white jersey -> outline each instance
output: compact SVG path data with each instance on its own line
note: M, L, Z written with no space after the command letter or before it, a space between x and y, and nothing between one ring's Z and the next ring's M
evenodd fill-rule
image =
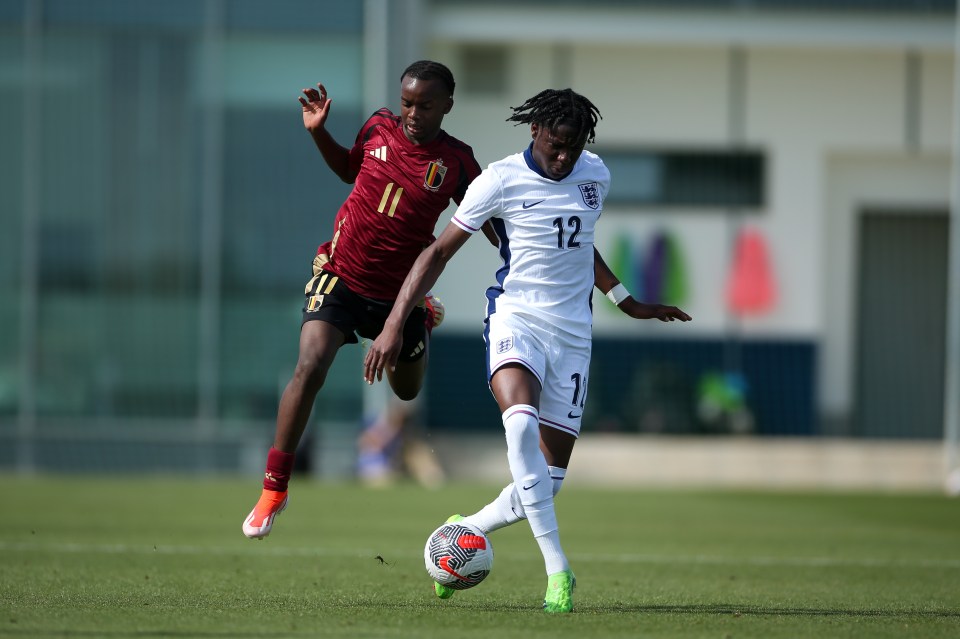
M470 185L451 222L473 234L489 219L500 240L500 249L503 265L496 273L498 284L487 289L487 316L499 311L517 314L581 337L590 338L592 323L592 291L594 284L594 233L610 183L610 173L598 155L584 150L570 174L558 181L545 176L535 162L529 147L525 152L512 155L491 164Z

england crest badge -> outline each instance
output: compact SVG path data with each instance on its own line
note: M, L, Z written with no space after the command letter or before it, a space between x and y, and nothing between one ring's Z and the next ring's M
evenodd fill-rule
M589 208L596 210L600 204L600 200L598 184L594 182L587 183L578 185L580 191L584 202Z

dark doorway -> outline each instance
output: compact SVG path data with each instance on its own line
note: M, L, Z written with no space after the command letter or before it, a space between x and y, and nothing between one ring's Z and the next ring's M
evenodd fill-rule
M856 392L854 414L854 434L867 437L938 438L943 436L944 377L949 218L946 211L924 212L866 210L859 219L859 238L858 291L856 329Z

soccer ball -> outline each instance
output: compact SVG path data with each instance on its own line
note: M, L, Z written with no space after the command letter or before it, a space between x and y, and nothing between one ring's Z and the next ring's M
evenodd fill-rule
M442 524L428 538L424 551L425 567L430 576L438 583L456 590L462 590L474 587L486 578L492 568L494 555L492 546L488 538L479 528L462 521Z

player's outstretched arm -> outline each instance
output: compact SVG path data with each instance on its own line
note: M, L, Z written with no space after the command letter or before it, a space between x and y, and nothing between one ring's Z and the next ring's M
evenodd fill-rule
M312 88L303 89L303 95L298 98L302 108L304 126L309 133L330 169L343 181L352 184L357 176L349 170L349 151L335 141L325 127L325 123L329 115L331 101L327 96L327 91L322 83L318 83L316 90Z
M367 352L364 359L364 379L369 384L382 380L384 368L393 369L396 365L402 342L402 329L413 309L433 286L443 271L447 263L472 235L450 222L435 242L422 251L406 277L389 316L385 322L383 329Z
M629 294L606 264L598 250L594 247L595 277L595 286L616 304L622 312L636 319L657 319L664 322L678 320L686 322L692 319L688 314L675 306L644 303L636 300Z

